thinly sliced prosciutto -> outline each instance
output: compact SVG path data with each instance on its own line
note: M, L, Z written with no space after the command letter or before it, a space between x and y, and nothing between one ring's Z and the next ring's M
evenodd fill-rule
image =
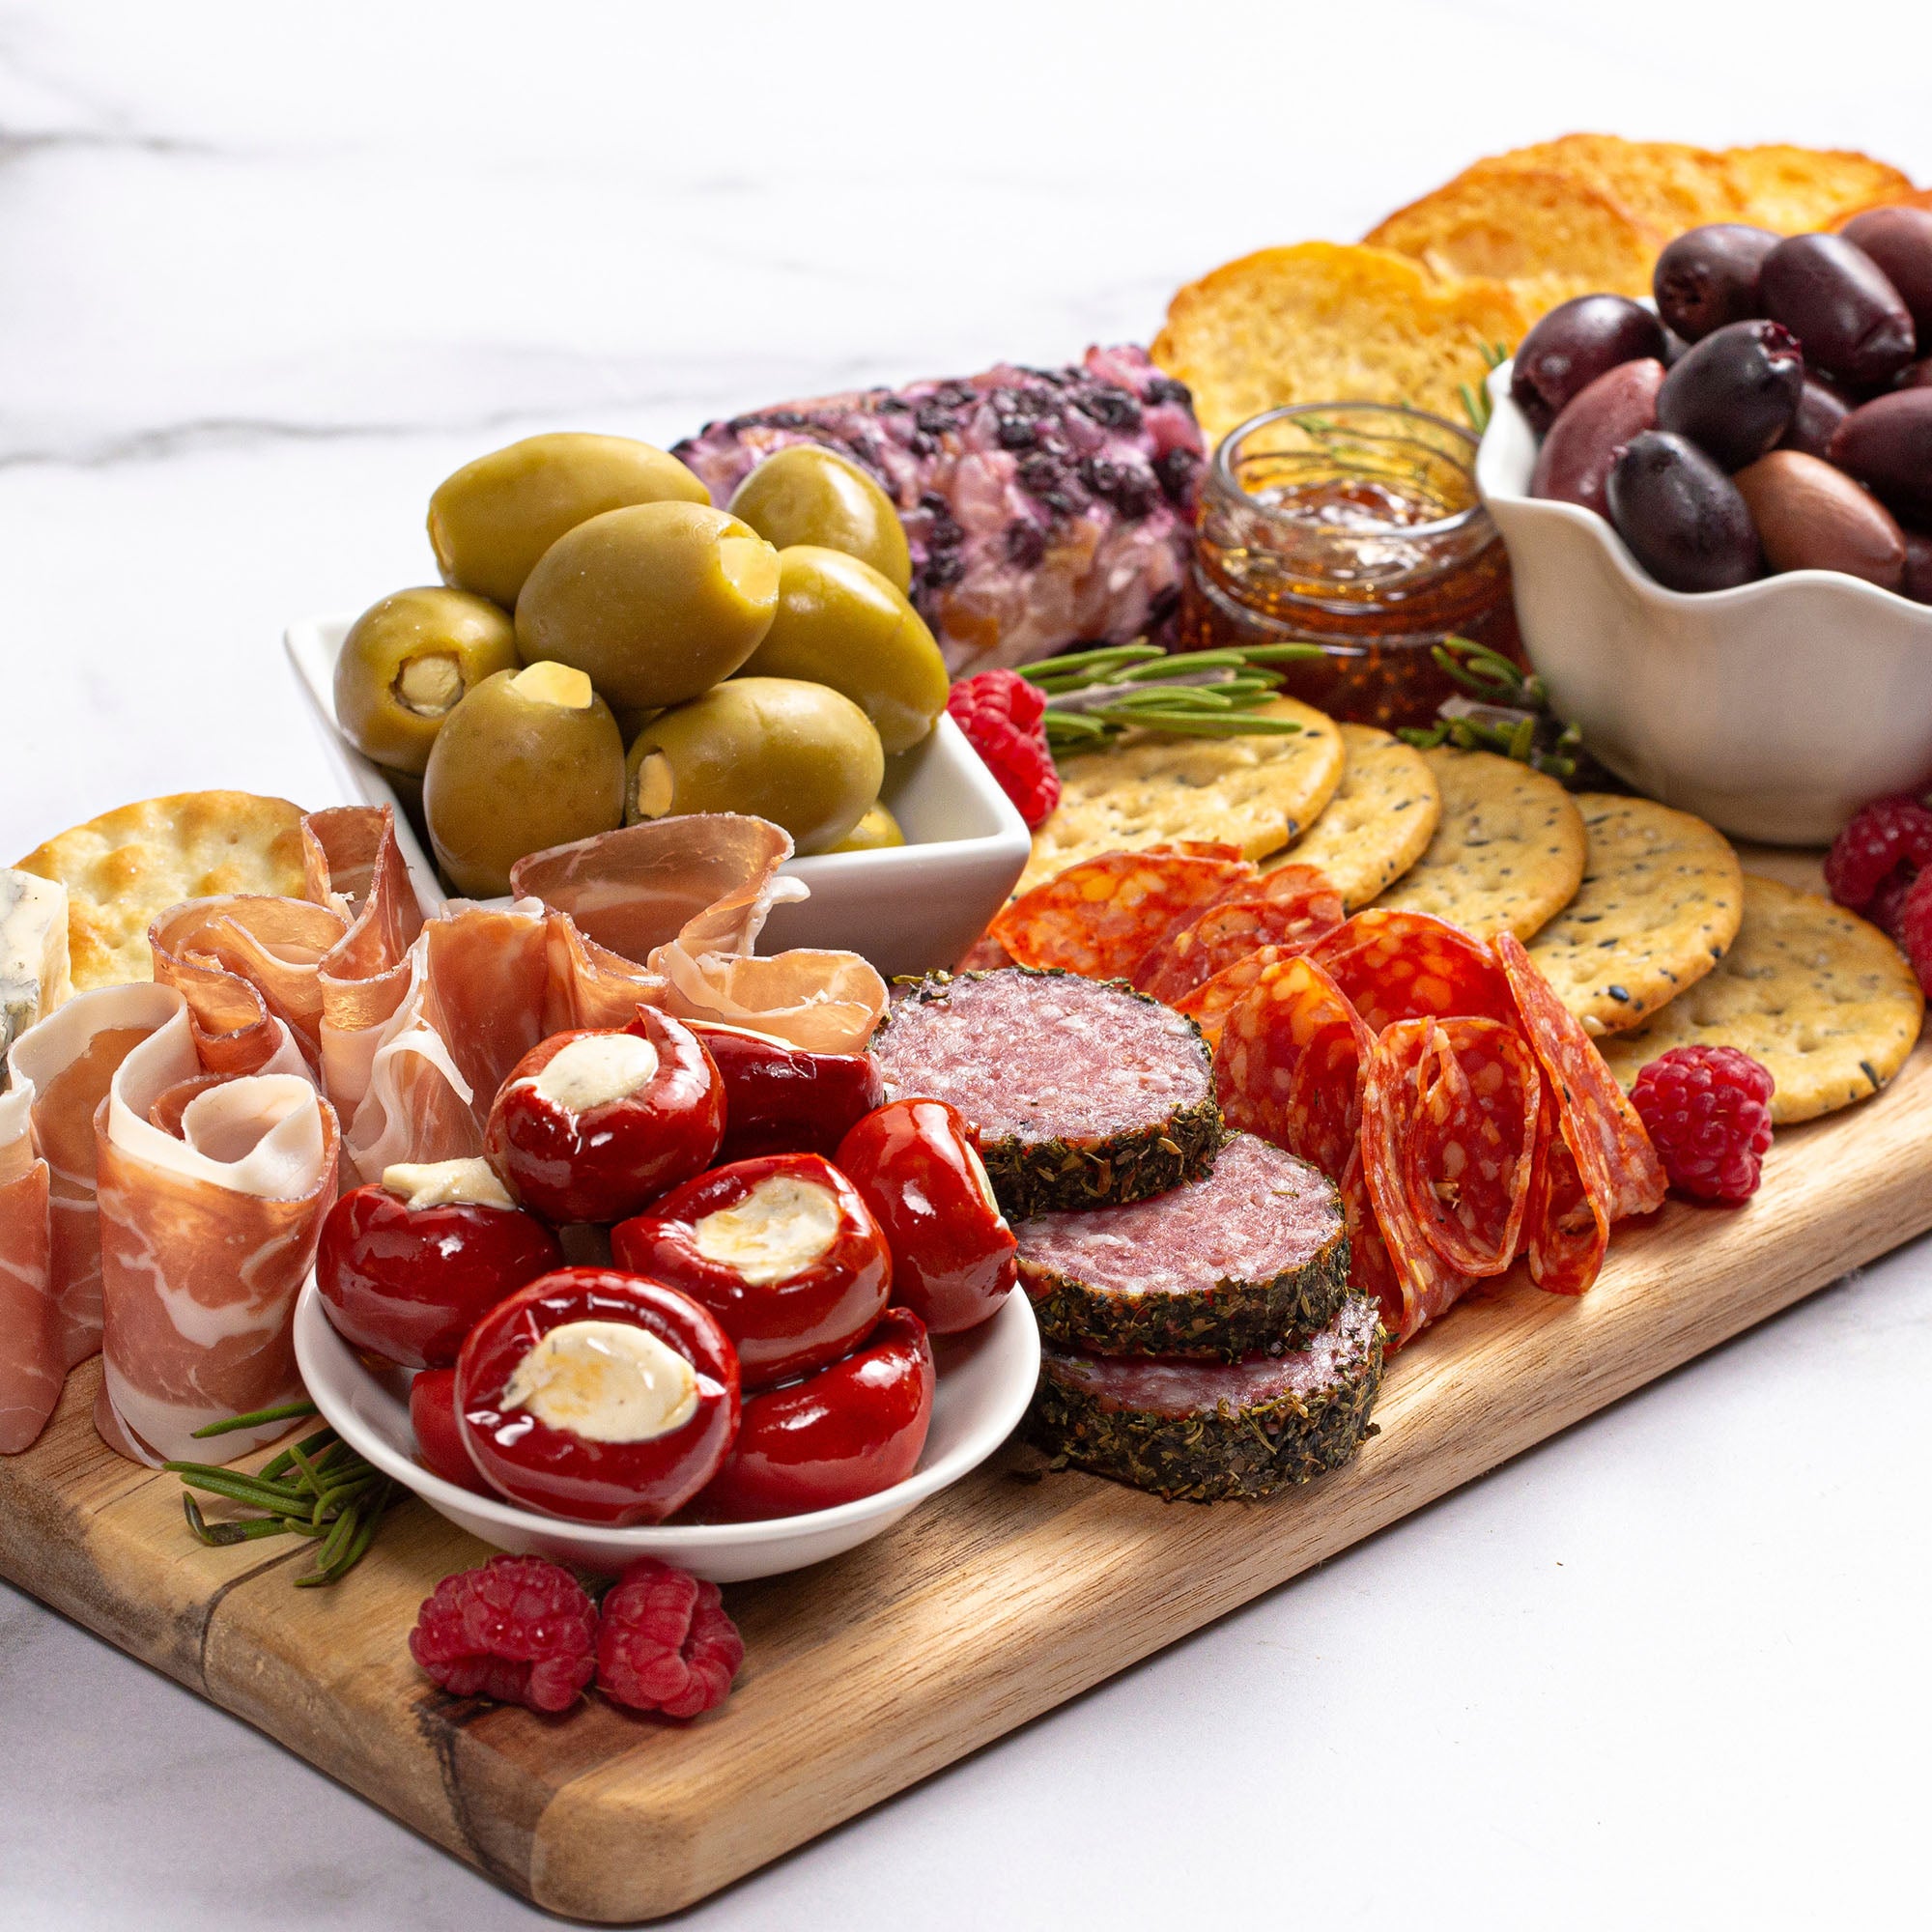
M193 1016L185 1004L169 1021L127 1055L96 1122L104 1316L103 1435L148 1462L198 1454L192 1432L208 1423L298 1398L302 1390L293 1352L291 1319L296 1295L311 1265L323 1217L335 1198L339 1134L334 1112L299 1067L299 1055L286 1038L262 1072L205 1084ZM223 1458L237 1457L283 1433L283 1424L223 1437ZM195 1089L176 1115L170 1100L186 1085ZM178 1117L178 1133L160 1123Z
M51 1286L49 1168L33 1142L30 1090L0 1093L0 1455L23 1451L37 1438L58 1403L66 1371L63 1337Z

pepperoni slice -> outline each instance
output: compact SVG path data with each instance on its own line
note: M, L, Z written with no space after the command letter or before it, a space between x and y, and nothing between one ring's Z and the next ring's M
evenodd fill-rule
M1526 1037L1554 1091L1560 1125L1582 1179L1608 1222L1655 1210L1664 1200L1668 1181L1642 1122L1579 1021L1562 1004L1519 939L1505 931L1492 942Z
M955 971L962 973L998 970L1014 963L999 941L988 935L982 935L960 961Z
M1301 952L1343 922L1343 900L1320 874L1307 867L1283 867L1305 875L1305 880L1292 880L1264 895L1260 891L1223 899L1197 914L1144 959L1134 983L1152 996L1172 1004L1251 953L1267 947L1286 952ZM1261 883L1274 889L1278 873Z
M1440 1257L1463 1274L1479 1278L1503 1273L1514 1260L1524 1220L1538 1148L1543 1084L1535 1058L1515 1029L1487 1019L1449 1018L1434 1023L1417 1070L1417 1115L1404 1137L1403 1181L1407 1202Z
M1228 1013L1260 980L1267 967L1295 955L1292 949L1265 946L1244 956L1173 1002L1176 1009L1194 1019L1211 1049L1218 1046Z
M1405 1144L1415 1129L1420 1110L1419 1075L1438 1029L1432 1016L1394 1022L1380 1035L1363 1064L1361 1089L1361 1156L1368 1196L1388 1253L1400 1304L1395 1322L1387 1322L1398 1347L1442 1314L1472 1285L1472 1277L1455 1267L1440 1254L1411 1205L1404 1182Z
M1601 1269L1607 1247L1610 1218L1603 1199L1587 1187L1560 1122L1559 1107L1546 1082L1538 1130L1538 1148L1526 1204L1529 1267L1533 1281L1549 1293L1579 1295L1592 1286Z
M1094 979L1130 979L1141 962L1169 931L1234 887L1254 879L1258 870L1249 862L1171 852L1111 853L1074 865L1013 900L993 923L988 934L1020 966L1062 969Z
M1405 1313L1400 1284L1369 1198L1359 1146L1355 1148L1338 1184L1350 1247L1350 1289L1377 1300L1384 1326L1393 1337L1401 1327Z
M1349 1162L1357 1137L1359 1069L1374 1040L1332 980L1305 955L1293 955L1264 967L1254 984L1227 1014L1215 1059L1216 1092L1226 1124L1260 1135L1339 1180Z
M1329 974L1371 1031L1378 1034L1396 1022L1422 1017L1483 1017L1515 1025L1518 1013L1509 983L1488 947L1459 929L1427 914L1369 907L1314 944L1309 954Z

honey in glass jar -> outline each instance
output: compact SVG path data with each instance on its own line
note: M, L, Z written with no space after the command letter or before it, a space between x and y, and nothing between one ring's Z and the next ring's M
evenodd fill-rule
M1507 552L1475 488L1475 436L1451 422L1405 406L1343 403L1286 407L1254 417L1224 439L1202 485L1196 553L1183 595L1180 621L1182 650L1297 641L1321 645L1321 657L1284 666L1284 692L1341 719L1388 727L1434 724L1439 701L1460 693L1431 653L1448 636L1467 636L1520 663Z

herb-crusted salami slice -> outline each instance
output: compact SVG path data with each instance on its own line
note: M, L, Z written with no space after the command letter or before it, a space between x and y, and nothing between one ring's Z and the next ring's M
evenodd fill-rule
M1333 1320L1347 1292L1348 1249L1340 1203L1334 1186L1307 1163L1246 1133L1231 1136L1208 1176L1152 1199L1128 1206L1041 1215L1017 1227L1020 1277L1044 1335L1059 1346L1109 1353L1210 1357L1230 1361L1296 1345Z
M1428 1016L1486 1017L1514 1024L1518 1013L1508 981L1487 945L1453 926L1426 914L1372 907L1354 916L1310 948L1310 956L1328 973L1374 1034L1400 1020Z
M1363 1439L1381 1378L1383 1338L1374 1302L1350 1294L1333 1321L1299 1350L1279 1356L1258 1355L1234 1363L1089 1354L1049 1348L1042 1354L1042 1379L1033 1414L1033 1433L1044 1447L1084 1467L1168 1498L1206 1501L1260 1496L1336 1468L1350 1459Z
M891 1096L924 1096L950 1101L972 1122L997 1197L1009 1218L1143 1200L1206 1174L1222 1141L1222 1125L1206 1047L1193 1022L1139 993L1067 973L1012 968L982 974L931 976L898 996L872 1047Z
M1511 1265L1522 1228L1538 1143L1542 1084L1536 1061L1515 1029L1491 1020L1454 1018L1403 1024L1432 1028L1417 1073L1417 1113L1404 1138L1404 1184L1410 1207L1438 1254L1455 1268L1477 1279L1501 1273Z
M1015 898L996 919L988 932L1019 965L1072 972L1094 979L1129 978L1167 934L1232 888L1256 879L1257 867L1250 862L1172 850L1110 853L1075 864Z

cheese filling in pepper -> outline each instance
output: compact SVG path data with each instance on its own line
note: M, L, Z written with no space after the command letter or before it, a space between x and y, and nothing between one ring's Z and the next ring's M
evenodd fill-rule
M790 1278L810 1266L833 1246L842 1225L839 1204L829 1188L781 1175L758 1182L736 1206L702 1216L694 1223L693 1240L703 1259L729 1266L750 1285L764 1286Z
M503 1408L522 1408L549 1427L598 1442L639 1442L671 1433L691 1418L699 1400L697 1378L692 1364L649 1330L623 1322L592 1320L563 1323L546 1334L518 1364L504 1391Z

